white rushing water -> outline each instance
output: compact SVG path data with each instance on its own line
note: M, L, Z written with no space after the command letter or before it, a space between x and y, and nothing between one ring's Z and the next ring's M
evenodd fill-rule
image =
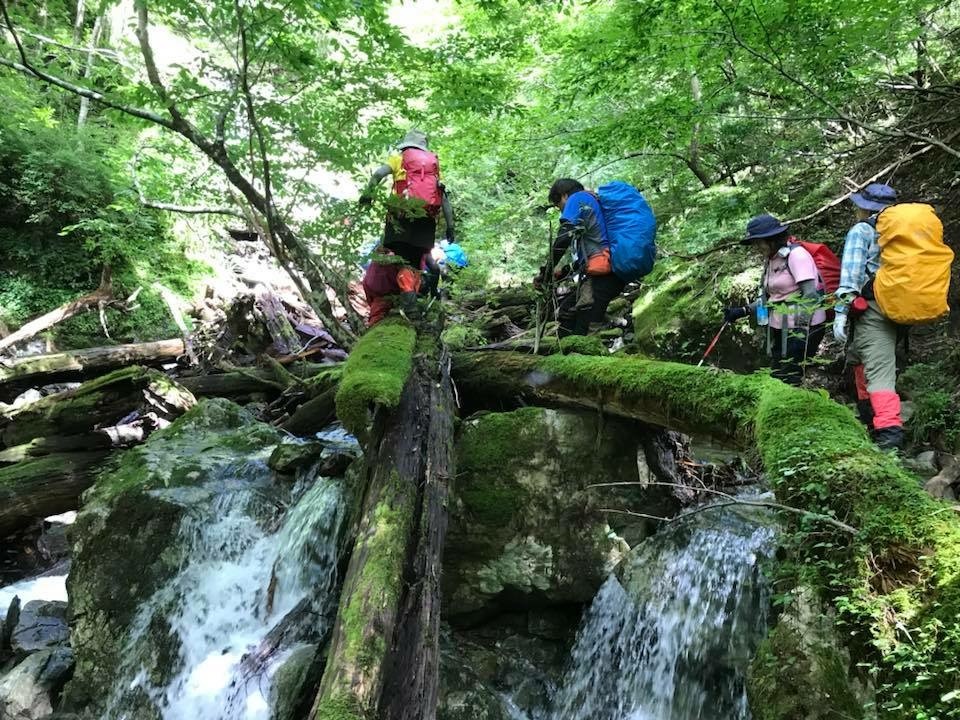
M275 644L267 639L289 612L309 606L308 631L314 642L327 629L323 627L336 603L337 567L337 541L344 513L339 481L318 478L283 516L278 528L265 527L274 509L262 490L269 473L261 461L230 470L200 492L189 488L181 500L190 508L180 527L181 541L190 549L178 574L141 607L126 646L124 676L106 710L106 720L133 720L129 710L131 692L144 692L160 711L163 720L270 720L269 694L273 674L298 641L287 637L268 657L254 660L251 651ZM177 653L175 677L158 687L151 680L151 670L163 643L157 641L158 630L165 622Z
M650 538L630 557L624 580L630 591L613 575L605 582L585 616L572 652L571 665L554 700L553 720L746 720L750 717L744 688L744 672L766 628L767 590L759 563L773 552L774 530L749 522L735 513L710 511L711 518L691 518Z

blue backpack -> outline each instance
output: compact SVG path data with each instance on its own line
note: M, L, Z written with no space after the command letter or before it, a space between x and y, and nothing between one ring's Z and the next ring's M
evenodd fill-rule
M636 188L622 181L614 181L598 187L598 197L604 217L614 273L626 282L636 281L652 271L656 255L656 221L652 210L643 196Z

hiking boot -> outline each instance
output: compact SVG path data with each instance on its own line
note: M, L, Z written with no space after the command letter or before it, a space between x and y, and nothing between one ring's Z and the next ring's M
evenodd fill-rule
M870 400L868 398L863 400L858 400L856 404L860 421L865 425L868 430L872 430L873 428L874 411Z
M882 450L898 450L902 447L904 440L904 432L902 427L894 426L874 430L873 437L875 444Z

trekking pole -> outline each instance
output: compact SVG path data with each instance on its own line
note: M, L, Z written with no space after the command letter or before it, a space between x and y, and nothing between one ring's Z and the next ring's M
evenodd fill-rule
M703 355L697 366L698 367L702 366L707 357L714 348L722 334L730 323L725 321L708 346L703 354Z

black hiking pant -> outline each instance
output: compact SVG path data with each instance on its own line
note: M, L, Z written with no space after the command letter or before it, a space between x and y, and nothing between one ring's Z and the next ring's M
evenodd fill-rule
M769 328L770 336L770 351L772 362L772 376L788 384L799 386L803 378L803 364L805 360L812 358L816 355L826 330L826 322L812 327L808 331L804 328L796 328L792 330ZM784 343L783 333L788 334Z
M623 291L626 283L616 275L611 273L606 275L586 276L580 281L576 293L571 293L562 299L559 305L560 337L589 334L591 323L603 323L609 303Z

